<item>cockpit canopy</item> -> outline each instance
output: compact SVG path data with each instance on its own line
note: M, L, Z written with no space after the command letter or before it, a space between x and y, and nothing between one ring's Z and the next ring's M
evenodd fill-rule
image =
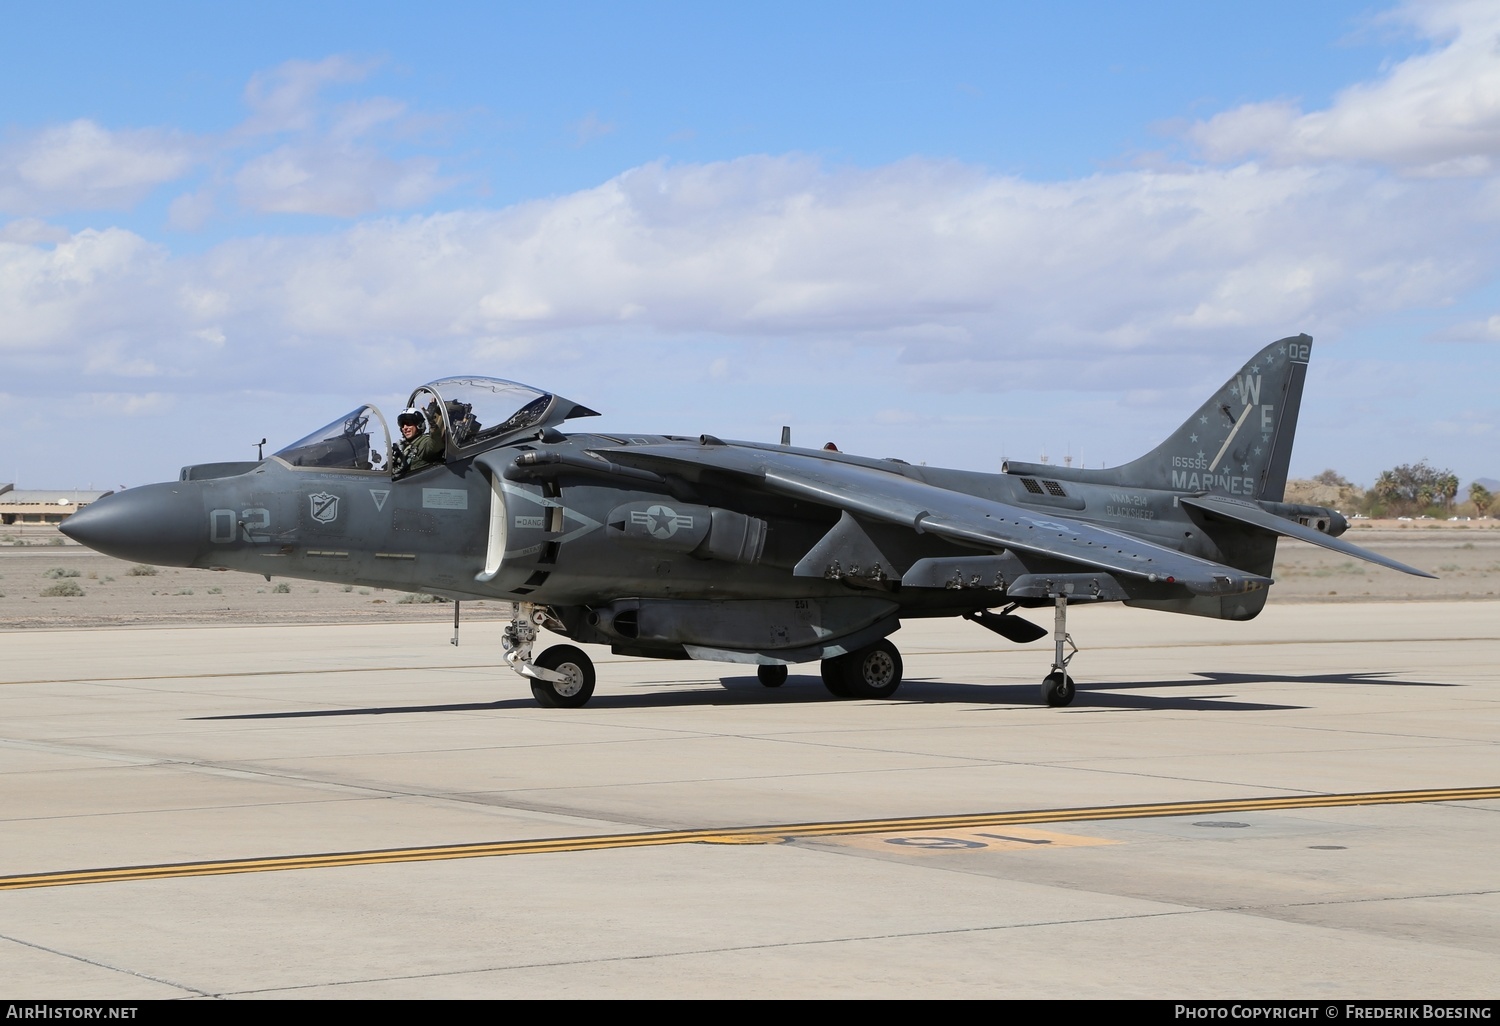
M297 467L386 471L390 446L389 433L379 409L371 405L364 405L275 453L277 457Z
M440 379L414 389L407 404L442 419L448 459L473 454L521 437L536 436L570 418L599 415L590 409L565 398L518 383L496 378L469 376ZM386 419L375 406L366 404L275 453L277 457L296 467L388 472L391 438Z
M449 455L478 451L523 435L536 433L573 417L599 415L594 411L561 397L515 382L494 378L468 376L442 379L421 386L412 393L408 406L431 411L435 399L444 419Z

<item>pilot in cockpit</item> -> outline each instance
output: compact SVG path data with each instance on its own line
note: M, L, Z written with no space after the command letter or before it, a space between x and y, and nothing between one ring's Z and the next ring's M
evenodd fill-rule
M434 402L428 415L412 406L404 410L396 417L401 438L393 445L390 463L394 479L434 466L443 464L445 447L443 432L443 421ZM431 430L426 427L430 415Z

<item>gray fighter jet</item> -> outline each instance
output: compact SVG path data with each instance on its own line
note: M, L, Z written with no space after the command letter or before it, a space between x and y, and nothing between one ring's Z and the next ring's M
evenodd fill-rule
M1049 633L1017 610L1052 608L1054 655L1040 693L1046 705L1067 706L1076 692L1067 668L1077 650L1065 624L1070 604L1108 602L1229 620L1253 619L1266 602L1278 537L1295 538L1410 574L1433 576L1339 539L1348 523L1336 510L1282 502L1312 339L1303 334L1267 345L1153 451L1123 466L1094 470L1008 461L1000 475L912 466L901 461L718 438L561 432L563 422L597 414L577 402L513 382L481 377L446 378L416 388L400 420L442 438L425 449L441 462L405 473L407 441L394 450L381 412L367 404L261 461L186 466L179 480L110 494L69 519L61 530L83 544L127 560L434 593L451 599L510 599L516 612L504 632L505 658L545 707L581 707L596 687L593 663L579 647L563 644L532 654L538 627L623 655L755 664L765 686L780 686L790 664L819 661L827 690L839 698L888 698L902 682L902 659L889 637L907 617L961 616L1014 642L1034 642Z

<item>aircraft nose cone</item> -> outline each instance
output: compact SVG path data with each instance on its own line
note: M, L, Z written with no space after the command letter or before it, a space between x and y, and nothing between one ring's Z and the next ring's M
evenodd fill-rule
M103 497L65 520L58 528L63 534L95 550L123 560L169 566L192 566L205 540L206 523L198 490L189 483L178 482L142 486Z

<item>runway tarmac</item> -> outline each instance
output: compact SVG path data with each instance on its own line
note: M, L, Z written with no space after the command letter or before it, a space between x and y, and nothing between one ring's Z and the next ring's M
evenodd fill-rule
M963 621L909 622L893 639L905 655L907 682L893 701L834 701L809 665L772 691L737 666L597 657L600 689L584 710L543 710L500 661L499 622L467 622L457 649L444 623L31 630L0 633L0 992L14 999L663 997L1494 998L1500 938L1500 602L1276 605L1242 625L1108 607L1072 611L1079 699L1067 710L1037 704L1049 643L1017 647Z

